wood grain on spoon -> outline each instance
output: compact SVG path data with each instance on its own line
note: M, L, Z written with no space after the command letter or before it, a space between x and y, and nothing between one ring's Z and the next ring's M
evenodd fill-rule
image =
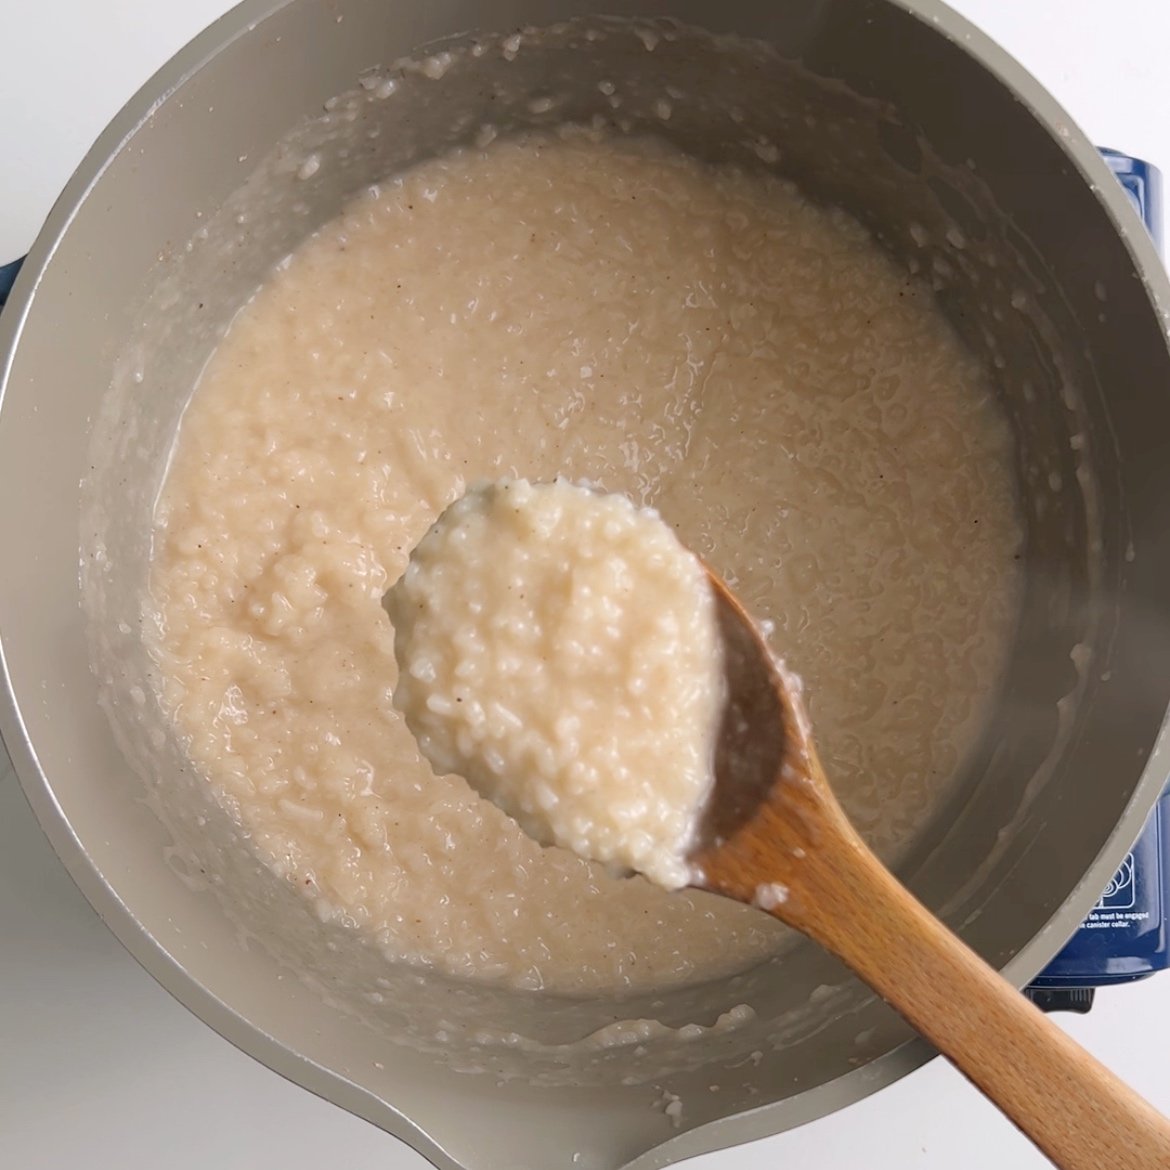
M1057 1166L1067 1170L1169 1170L1170 1122L1076 1043L936 919L886 869L861 840L837 803L818 759L798 690L774 661L756 627L721 579L711 572L726 653L730 695L716 758L716 787L700 845L692 857L706 889L765 908L839 957L983 1091Z

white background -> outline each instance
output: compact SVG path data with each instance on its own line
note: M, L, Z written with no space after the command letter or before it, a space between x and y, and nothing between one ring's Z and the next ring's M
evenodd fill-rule
M71 884L44 842L5 763L0 765L0 1167L16 1170L155 1170L425 1170L422 1159L385 1134L283 1080L235 1050L179 1007L122 951ZM0 264L25 252L63 183L105 123L166 58L229 6L219 0L0 0ZM1170 0L958 0L956 6L1001 42L1043 81L1096 142L1140 155L1170 170L1170 81L1165 80L1170 39ZM941 1060L845 1111L794 1132L691 1162L695 1170L1034 1170L1047 1164ZM1170 973L1141 984L1102 992L1090 1017L1062 1019L1066 1027L1163 1110L1170 1113Z

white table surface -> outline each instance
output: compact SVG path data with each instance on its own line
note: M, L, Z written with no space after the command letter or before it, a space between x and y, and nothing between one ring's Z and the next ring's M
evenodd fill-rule
M278 1077L226 1043L167 996L122 950L76 891L41 836L5 761L0 763L0 1166L8 1170L212 1170L425 1170L424 1161L396 1140ZM57 193L97 133L135 89L176 49L229 6L222 0L0 0L0 264L25 252ZM955 5L995 36L1045 83L1095 141L1135 153L1170 169L1170 81L1165 80L1170 31L1169 0L962 0ZM937 1061L864 1102L793 1132L691 1162L693 1170L1034 1170L1048 1164L942 1061ZM1164 1111L1170 1112L1170 974L1133 986L1100 992L1091 1016L1061 1019L1065 1027Z

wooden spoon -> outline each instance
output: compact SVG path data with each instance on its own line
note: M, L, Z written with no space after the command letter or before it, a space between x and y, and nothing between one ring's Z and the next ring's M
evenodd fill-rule
M700 887L763 908L820 943L849 966L993 1101L1057 1166L1067 1170L1169 1170L1170 1122L1077 1044L936 919L885 868L861 840L836 801L818 759L796 683L774 660L756 626L722 580L708 571L718 600L730 693L716 757L716 788L700 844L692 856Z

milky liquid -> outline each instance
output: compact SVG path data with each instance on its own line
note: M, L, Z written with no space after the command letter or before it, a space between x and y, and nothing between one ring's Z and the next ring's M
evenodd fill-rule
M963 350L930 301L846 214L814 207L783 181L708 169L664 147L567 135L508 142L430 162L360 198L293 255L246 307L209 365L190 404L158 509L152 593L160 614L163 695L193 760L275 870L305 892L319 913L373 933L388 955L460 974L564 991L661 987L738 970L775 950L782 932L768 915L697 892L666 893L640 878L619 880L559 849L541 847L458 777L433 775L391 699L396 677L392 632L379 601L434 518L475 479L571 477L655 506L775 629L775 646L804 681L825 766L850 815L882 855L895 858L927 820L971 743L1012 633L1020 527L1010 467L1010 435L977 364Z

